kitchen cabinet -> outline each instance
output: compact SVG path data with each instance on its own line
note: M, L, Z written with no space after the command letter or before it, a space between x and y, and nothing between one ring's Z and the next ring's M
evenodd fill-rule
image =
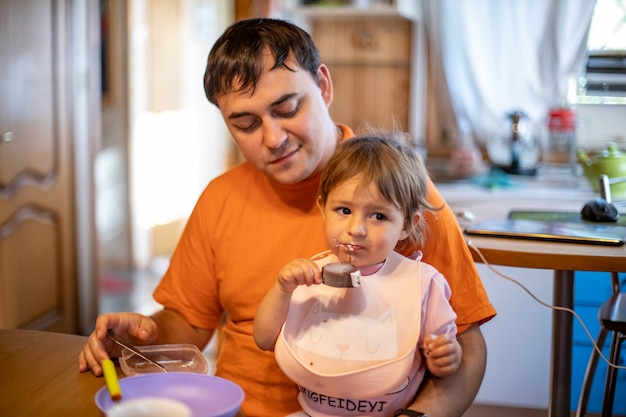
M301 0L291 0L285 2L284 7L297 13L304 16L316 18L321 17L357 17L372 16L376 17L393 16L397 16L416 21L418 20L421 12L421 0L375 0L347 1L346 4L331 4L325 5L320 2L308 2Z
M88 236L90 226L79 228L82 219L89 219L89 202L78 200L83 184L89 186L90 172L77 170L77 160L91 169L92 164L83 151L87 149L96 131L91 125L94 109L84 99L89 85L96 85L95 80L88 77L89 69L82 66L92 46L76 24L78 16L73 12L95 10L95 2L73 2L69 0L0 1L0 71L2 78L0 89L0 232L0 328L16 328L77 333L79 326L79 277L82 264L78 261L80 253L88 255L92 246L89 241L79 246L77 235ZM96 312L97 306L93 299L83 299ZM96 315L83 314L82 319L93 321ZM77 85L72 82L77 79L82 81Z
M0 144L0 191L3 197L0 212L0 327L74 331L76 320L75 298L76 294L74 255L73 224L69 221L75 214L72 205L68 117L65 93L67 89L66 80L60 76L66 72L62 41L63 37L63 8L53 2L32 0L23 2L0 2L0 38L11 41L2 43L0 70L5 76L5 84L0 95L0 130L12 133L11 141Z
M377 18L373 17L328 19L316 19L313 23L312 34L321 52L322 61L329 67L334 87L334 100L330 109L333 119L337 122L346 124L358 130L368 124L378 128L391 129L396 125L403 130L408 130L410 77L410 44L411 22L395 17Z
M370 2L370 7L342 6L305 6L297 2L287 9L291 14L292 19L310 32L320 51L322 62L329 67L334 87L334 99L330 109L331 116L338 123L346 124L358 131L368 127L386 130L396 129L410 132L418 138L423 137L424 132L426 61L422 55L424 51L418 18L420 9L417 2L394 1L390 2Z

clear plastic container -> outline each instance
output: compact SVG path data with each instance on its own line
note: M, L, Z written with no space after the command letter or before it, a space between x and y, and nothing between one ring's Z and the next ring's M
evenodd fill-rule
M168 344L162 345L138 346L138 349L149 358L154 360L164 367L168 372L189 372L203 374L208 374L209 370L208 362L201 352L195 345L189 344ZM159 368L150 363L128 350L124 349L119 360L120 365L125 375L129 376L142 374L162 372Z
M547 119L547 137L544 145L543 156L543 162L546 168L562 166L568 166L571 174L577 175L578 171L576 128L576 115L574 109L570 108L554 108L549 111Z

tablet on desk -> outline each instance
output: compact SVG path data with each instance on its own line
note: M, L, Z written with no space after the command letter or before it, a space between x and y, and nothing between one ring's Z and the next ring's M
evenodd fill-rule
M508 213L508 218L515 219L536 220L553 222L576 223L582 223L594 226L599 224L598 223L583 219L579 211L574 212L570 211L555 211L543 210L513 209ZM605 225L611 227L618 226L626 226L626 213L622 213L615 223L608 223Z
M626 238L626 227L604 224L572 223L508 218L506 219L491 219L479 222L466 227L465 233L471 235L518 238L572 243L595 244L599 245L618 246L624 245Z

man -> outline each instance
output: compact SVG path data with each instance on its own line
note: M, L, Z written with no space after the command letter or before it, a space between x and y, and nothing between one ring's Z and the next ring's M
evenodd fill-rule
M241 411L247 416L282 416L298 410L297 387L279 371L272 353L259 351L252 335L254 316L259 303L276 278L280 267L290 259L310 256L325 249L322 220L315 203L320 171L333 153L338 142L354 135L349 128L333 123L328 110L333 98L333 86L328 68L320 63L319 54L309 35L296 26L283 21L270 19L250 19L234 23L217 41L209 55L205 76L205 90L209 101L218 106L233 138L247 161L212 181L199 198L170 262L170 267L153 296L165 308L149 318L133 313L104 314L97 318L95 329L79 356L79 369L100 375L102 359L120 352L106 339L106 330L110 329L138 344L192 343L203 349L219 328L219 350L216 362L216 374L240 384L247 394ZM457 314L458 339L463 348L463 361L457 373L445 379L428 378L410 409L436 417L460 417L474 399L483 377L486 360L486 349L479 325L495 316L451 209L446 207L436 215L426 216L429 227L423 260L435 266L449 281L452 291L451 303ZM433 185L429 183L429 202L437 207L445 203ZM402 410L403 415L421 415Z

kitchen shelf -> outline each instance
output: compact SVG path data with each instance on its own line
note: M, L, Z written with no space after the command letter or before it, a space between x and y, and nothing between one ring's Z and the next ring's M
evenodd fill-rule
M312 4L299 0L281 0L281 7L284 18L299 25L311 34L320 52L321 59L331 71L335 88L333 105L330 112L333 119L357 129L366 125L390 129L394 128L406 130L416 137L424 137L426 85L425 45L419 18L421 14L422 0L396 0L390 1L370 0L365 8L360 6L361 2L344 2L338 5L322 4Z
M374 4L368 7L360 7L348 5L303 5L297 1L292 1L288 2L287 9L291 12L307 18L334 18L357 17L402 17L412 21L418 21L421 14L421 10L420 3L413 0L397 0L390 4Z

